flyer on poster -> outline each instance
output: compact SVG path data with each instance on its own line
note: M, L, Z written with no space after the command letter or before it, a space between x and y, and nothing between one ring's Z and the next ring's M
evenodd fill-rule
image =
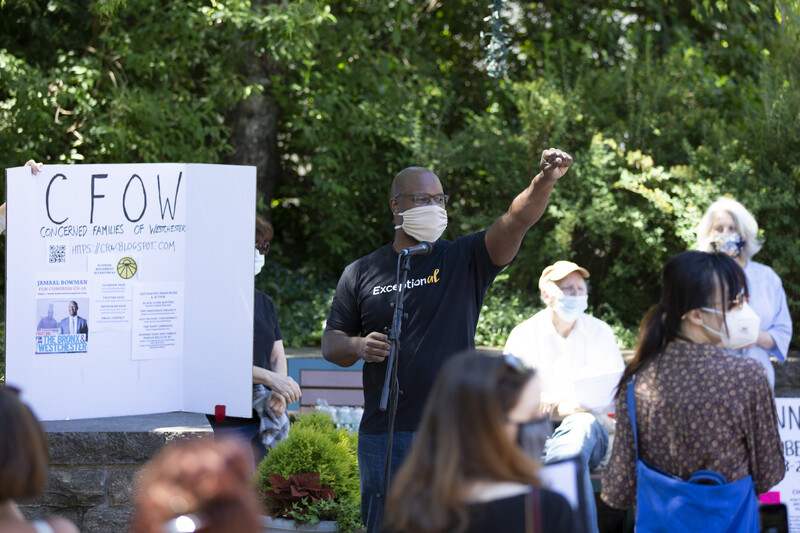
M767 493L761 496L761 501L765 503L783 503L787 509L789 528L790 533L800 533L800 398L775 398L779 432L783 447L786 471L784 479Z
M116 266L121 262L135 265L142 262L139 255L124 257L115 264L113 258L101 255L93 254L88 257L88 272L90 291L91 306L94 312L90 321L90 327L94 332L107 331L128 331L131 326L131 309L133 284L129 280L135 276L135 270L128 278L119 277Z
M35 354L57 354L86 353L88 346L88 323L87 318L90 314L88 294L88 280L84 273L72 273L59 276L39 274L36 284L36 314L34 318L35 330Z
M251 410L253 285L252 264L255 227L255 168L245 166L162 163L130 164L46 165L36 176L26 167L7 169L7 261L6 380L22 389L41 420L131 415L175 411L214 413L216 405L224 405L231 416L249 416ZM208 328L208 301L214 301L214 328ZM219 355L225 353L225 365L220 364ZM35 336L31 344L31 320Z
M137 359L145 359L159 357L176 357L183 353L183 287L181 283L164 283L160 284L142 284L136 288L133 306L136 312L136 316L133 322L133 343L132 358Z

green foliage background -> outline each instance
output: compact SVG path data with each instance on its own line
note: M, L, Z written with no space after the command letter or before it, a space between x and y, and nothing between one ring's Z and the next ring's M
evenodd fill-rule
M490 290L479 328L477 342L502 345L511 327L539 308L537 281L542 268L557 259L570 258L592 271L590 302L592 312L616 325L625 345L647 307L657 300L661 265L672 255L694 245L693 229L706 206L722 193L736 197L756 215L767 243L755 259L772 266L783 279L796 329L800 326L800 269L797 192L800 181L800 1L705 1L505 2L509 44L507 76L489 77L484 61L490 28L488 0L419 1L299 0L285 4L239 0L5 1L0 8L0 164L17 167L32 156L47 163L170 161L217 162L230 153L228 113L252 92L269 91L279 102L280 177L273 198L265 198L260 208L273 219L277 234L267 268L257 283L276 299L287 345L317 344L336 278L347 263L391 240L393 232L387 201L391 176L409 164L434 168L451 198L447 239L488 227L537 172L540 150L553 145L570 151L576 162L567 177L557 184L545 216L527 235L517 258ZM241 75L241 42L254 42L256 54L280 65L270 87L250 86Z

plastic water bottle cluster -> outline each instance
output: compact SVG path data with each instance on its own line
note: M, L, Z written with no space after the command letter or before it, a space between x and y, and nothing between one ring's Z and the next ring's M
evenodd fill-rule
M352 432L357 432L359 427L363 412L363 408L359 407L337 406L330 406L326 400L322 399L318 399L315 406L316 410L327 413L331 416L337 428L345 428Z

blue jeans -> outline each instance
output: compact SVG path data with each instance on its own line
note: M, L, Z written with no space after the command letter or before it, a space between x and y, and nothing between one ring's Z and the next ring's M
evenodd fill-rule
M547 464L575 457L579 458L583 476L585 506L583 510L588 526L588 533L598 533L596 504L590 477L590 469L596 468L605 455L608 445L608 432L594 416L588 413L576 413L565 418L546 443L544 453L544 462Z
M380 531L383 515L384 499L382 495L384 488L384 475L388 438L388 434L367 434L359 433L358 440L358 459L361 494L361 514L367 533L376 533ZM395 474L409 452L416 432L408 431L394 431L391 465L391 477Z
M256 422L250 424L238 426L219 426L213 427L214 435L218 437L232 438L240 440L248 445L247 448L251 451L254 467L254 471L265 457L268 452L259 436L260 422Z

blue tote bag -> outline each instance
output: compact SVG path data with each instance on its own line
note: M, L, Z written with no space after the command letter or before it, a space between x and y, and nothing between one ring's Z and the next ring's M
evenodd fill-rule
M634 377L629 380L627 392L628 408L635 442L637 463L637 498L635 526L636 533L678 533L682 532L755 533L759 532L758 502L752 477L748 476L740 480L728 483L724 476L714 471L700 470L694 473L688 481L669 473L639 458L638 437L635 412Z

